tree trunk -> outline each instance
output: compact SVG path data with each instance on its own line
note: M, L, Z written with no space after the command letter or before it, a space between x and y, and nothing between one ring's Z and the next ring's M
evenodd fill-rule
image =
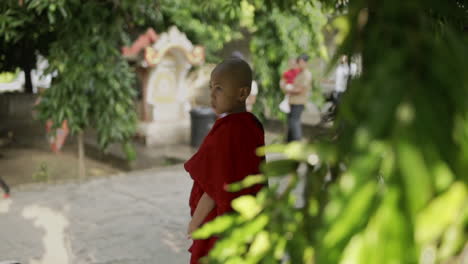
M31 76L31 67L27 66L26 65L23 69L23 70L25 74L25 93L32 94L33 92L33 88Z
M79 168L78 169L79 175L79 179L84 179L86 176L85 169L84 152L85 152L84 148L83 131L80 131L78 134L78 164Z

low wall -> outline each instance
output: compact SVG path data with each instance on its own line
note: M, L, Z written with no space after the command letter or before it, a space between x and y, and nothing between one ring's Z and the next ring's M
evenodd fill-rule
M32 120L32 112L37 95L33 94L15 93L4 93L0 95L0 120Z

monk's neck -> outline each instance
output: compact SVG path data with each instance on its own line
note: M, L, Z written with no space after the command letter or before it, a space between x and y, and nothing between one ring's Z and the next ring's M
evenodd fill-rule
M245 112L247 111L246 108L245 104L241 104L243 105L240 105L234 108L230 111L227 113L231 114Z

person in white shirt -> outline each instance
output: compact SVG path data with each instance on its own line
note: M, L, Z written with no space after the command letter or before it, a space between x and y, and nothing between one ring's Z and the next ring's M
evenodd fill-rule
M248 112L252 112L254 104L255 104L258 93L258 85L256 81L254 80L253 79L251 86L251 92L249 96L247 98L246 103L246 107Z
M335 87L333 95L333 99L337 104L341 95L341 94L345 92L347 88L348 80L349 78L354 76L357 75L357 67L356 63L352 62L348 65L348 57L345 55L343 55L340 60L340 62L336 69L335 76Z
M340 60L340 62L336 69L335 76L335 88L334 92L338 93L342 93L346 90L347 82L350 72L349 66L347 62L347 56L343 55Z

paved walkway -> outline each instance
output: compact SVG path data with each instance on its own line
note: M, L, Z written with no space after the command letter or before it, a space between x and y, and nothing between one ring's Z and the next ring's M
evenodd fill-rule
M35 185L23 186L13 191L11 200L0 200L0 261L12 259L18 260L25 264L79 264L83 263L98 264L108 264L188 263L189 256L187 250L189 242L185 237L186 224L189 218L187 202L191 181L181 165L162 169L145 170L128 174L96 179L81 183L76 182L54 185Z

